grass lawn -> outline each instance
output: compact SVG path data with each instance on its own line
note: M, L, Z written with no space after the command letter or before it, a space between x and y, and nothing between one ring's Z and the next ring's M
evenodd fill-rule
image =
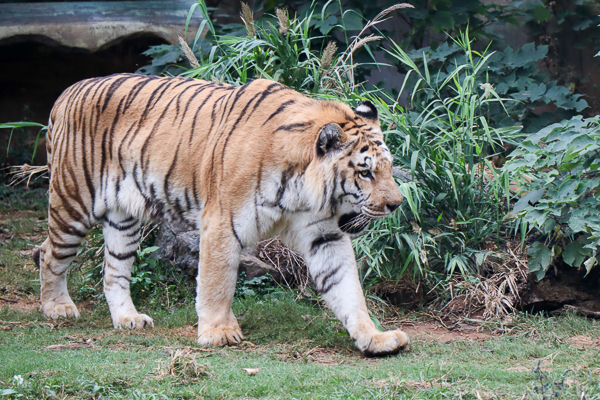
M76 268L70 278L72 295L82 312L80 320L46 321L37 310L39 289L37 270L31 261L31 253L44 239L44 201L31 195L25 208L17 205L19 201L3 202L0 212L0 398L146 399L247 398L289 399L600 399L600 323L570 314L553 317L518 314L510 320L481 323L465 321L450 332L421 314L401 314L393 319L380 318L387 329L401 327L412 334L412 342L408 351L392 357L371 359L362 356L329 311L306 301L295 302L292 293L278 291L262 297L237 298L233 307L248 340L237 347L201 349L195 343L195 312L191 293L174 302L146 297L134 298L139 310L154 317L155 328L142 331L113 330L107 306L86 275L86 268ZM6 189L0 196L15 200L16 195ZM258 373L250 374L242 369L258 369Z

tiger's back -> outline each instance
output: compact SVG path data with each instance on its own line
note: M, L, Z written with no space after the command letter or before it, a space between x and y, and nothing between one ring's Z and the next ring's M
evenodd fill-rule
M350 119L351 109L341 104L311 100L284 86L271 81L259 80L238 88L230 85L180 78L162 78L127 74L87 80L72 86L60 97L51 113L48 147L49 159L53 179L62 179L61 186L68 187L85 182L81 201L95 200L94 212L88 217L98 220L107 209L118 206L139 217L148 217L148 210L154 217L166 213L191 221L211 195L239 199L257 188L248 178L260 175L263 169L289 169L292 164L301 169L309 163L319 119L343 122ZM70 164L73 174L59 176L52 166L57 162Z

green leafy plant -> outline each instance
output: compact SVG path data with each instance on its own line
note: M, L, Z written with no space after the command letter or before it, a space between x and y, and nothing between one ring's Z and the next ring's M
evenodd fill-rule
M535 382L533 386L534 391L539 395L539 400L554 400L563 398L565 386L565 382L570 371L568 370L557 379L553 379L550 375L542 370L542 361L538 361L532 370L534 376ZM581 397L585 399L585 394Z
M245 26L244 34L220 34L211 21L205 3L199 0L198 6L204 19L200 29L206 28L208 32L203 40L199 32L189 44L184 41L178 47L156 46L144 54L154 57L152 66L142 68L138 72L151 74L166 72L170 74L240 85L254 79L263 78L277 81L308 95L331 96L340 99L349 98L356 88L355 72L368 64L354 60L356 51L363 50L370 54L373 68L378 65L368 43L380 41L384 37L366 33L385 20L392 11L413 6L403 4L392 6L382 11L363 25L361 14L342 8L340 1L329 0L321 9L314 2L302 17L290 15L285 10L277 9L276 16L266 15L255 21L250 9L246 8L242 16ZM345 38L344 51L338 51L337 41L332 34L334 28L342 29ZM362 28L352 39L347 36L345 27ZM339 9L339 18L331 13L332 7Z
M504 98L514 100L487 104L486 115L490 125L499 126L512 126L516 120L523 125L525 132L534 132L550 124L573 116L589 106L580 94L574 94L566 87L551 79L547 71L540 70L538 64L548 55L548 46L536 46L532 43L528 43L516 51L509 47L501 51L490 53L484 68L479 68L476 72L474 78ZM411 51L407 53L409 59L402 63L401 69L406 69L409 73L414 70L413 64L422 69L427 65L428 71L436 71L429 76L433 85L440 88L440 93L425 89L412 92L410 105L406 108L413 115L425 107L441 94L442 98L454 96L454 88L444 83L447 79L464 60L464 50L455 40L438 46L435 50L429 47ZM406 87L416 87L422 83L418 75L412 74L406 83ZM536 108L553 104L555 111L539 113Z
M498 170L492 163L493 157L503 150L503 144L512 140L520 127L493 128L488 122L489 108L499 104L502 108L503 101L487 81L481 81L481 74L492 54L479 53L472 49L468 35L464 34L455 42L463 51L463 58L443 80L431 74L426 62L421 69L414 63L409 55L396 45L391 53L418 78L411 97L415 98L424 90L430 99L418 113L403 113L397 102L390 106L380 99L376 100L386 132L386 141L395 159L395 164L403 168L396 173L405 177L399 187L405 198L401 211L390 218L375 223L373 229L356 242L356 248L370 266L365 275L373 271L382 276L395 279L410 270L415 277L426 277L430 270L441 272L445 278L457 272L468 274L480 269L491 252L484 249L500 240L506 225L504 218L507 207L509 175Z
M600 121L597 117L586 119L579 116L566 121L549 126L527 137L511 155L512 160L506 164L505 169L509 173L521 176L521 189L523 196L515 205L513 211L528 226L538 229L542 234L541 238L529 247L529 271L536 274L538 279L543 278L552 262L559 257L567 264L577 268L584 266L588 272L598 263L596 258L600 241L600 203L598 199L600 184Z
M236 285L235 296L244 298L249 297L263 297L278 292L283 293L283 289L279 288L274 282L269 275L258 276L251 279L247 280L244 272L242 272L239 277Z
M155 288L158 283L158 278L153 271L156 270L157 264L157 259L148 256L160 248L156 246L149 246L137 251L136 261L133 264L131 272L130 289L133 296L137 296L151 293Z

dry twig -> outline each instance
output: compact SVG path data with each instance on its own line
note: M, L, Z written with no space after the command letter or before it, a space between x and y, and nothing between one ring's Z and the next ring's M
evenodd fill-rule
M274 266L281 275L285 284L289 288L296 285L299 289L299 293L304 293L310 281L309 272L304 260L299 254L285 246L279 239L275 238L262 241L257 245L258 253L258 258ZM285 276L292 276L291 280Z
M175 381L180 384L184 384L197 381L206 376L211 377L214 375L207 369L207 364L198 364L197 359L198 355L189 349L177 349L171 354L171 358L167 366L159 365L157 369L159 379L168 376L173 377Z
M11 171L7 174L13 175L10 182L10 186L15 186L25 181L27 181L26 185L28 186L32 178L36 175L41 175L37 178L48 178L48 169L47 165L41 166L31 166L27 164L24 164L20 166L14 166L8 167Z

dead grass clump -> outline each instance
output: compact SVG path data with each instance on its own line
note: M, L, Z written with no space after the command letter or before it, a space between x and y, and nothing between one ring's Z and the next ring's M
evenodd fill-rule
M318 365L327 366L340 365L348 360L350 356L349 354L342 354L345 350L338 348L325 348L318 346L307 349L302 345L292 347L292 349L288 349L278 352L280 361L300 361L304 363L313 363Z
M518 279L522 271L517 271L514 270L496 273L487 279L483 279L476 283L465 281L456 282L453 286L453 290L458 290L464 293L453 298L442 311L446 308L449 313L459 314L470 317L483 311L481 317L485 319L506 317L515 311L515 307L520 299L518 287Z
M48 169L47 165L39 166L31 166L27 164L24 164L20 166L14 166L8 167L11 171L7 174L12 175L10 183L11 186L15 186L21 183L26 181L26 185L29 186L30 181L34 176L38 175L40 176L36 178L48 179Z
M277 237L259 242L257 246L257 255L260 260L271 265L281 274L284 284L290 288L297 287L300 289L300 293L304 293L309 283L310 279L308 269L304 260L300 255L283 244Z
M197 360L198 354L189 349L177 349L171 354L171 358L167 366L159 365L158 370L158 378L161 379L165 377L172 377L177 384L187 384L196 382L205 377L212 377L214 374L207 369L208 365L206 364L200 364Z
M488 266L492 272L487 277L483 277L478 280L466 280L462 277L458 277L451 281L448 288L452 298L439 312L443 318L452 315L470 318L477 317L486 320L494 318L505 318L514 313L520 300L519 287L527 281L527 265L523 255L514 253L509 247L507 252L510 258L502 259L489 259Z

